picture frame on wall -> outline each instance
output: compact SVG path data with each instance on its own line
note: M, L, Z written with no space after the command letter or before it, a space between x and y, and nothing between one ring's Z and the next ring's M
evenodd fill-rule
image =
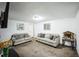
M17 30L24 30L24 24L20 23L18 23L17 26Z

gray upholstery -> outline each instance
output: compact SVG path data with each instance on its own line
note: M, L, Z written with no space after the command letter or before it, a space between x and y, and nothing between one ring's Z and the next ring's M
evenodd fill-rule
M51 39L50 38L53 36L50 34L45 34L45 38Z
M60 36L57 34L45 34L45 35L44 39L43 37L37 37L37 41L39 41L53 46L56 47L60 44ZM40 36L42 34L37 34Z
M33 40L31 38L31 36L26 33L21 33L23 34L13 34L11 39L14 41L14 45L20 44L26 42Z
M38 37L40 37L44 38L45 36L45 34L41 33L40 34L39 32Z

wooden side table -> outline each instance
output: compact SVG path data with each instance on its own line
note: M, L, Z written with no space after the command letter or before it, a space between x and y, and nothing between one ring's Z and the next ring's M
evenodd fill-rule
M62 45L65 45L65 41L71 42L71 45L72 49L76 47L74 45L75 41L74 40L62 39Z

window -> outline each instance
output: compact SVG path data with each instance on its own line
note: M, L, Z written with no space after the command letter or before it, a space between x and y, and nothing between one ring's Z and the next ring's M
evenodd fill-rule
M24 24L17 24L17 30L24 30Z
M50 30L50 24L48 23L46 24L44 24L44 30Z

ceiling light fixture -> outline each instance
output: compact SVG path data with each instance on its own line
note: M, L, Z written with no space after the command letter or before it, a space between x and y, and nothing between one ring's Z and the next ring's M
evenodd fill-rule
M40 20L38 21L43 20L45 19L43 17L38 15L34 15L33 18L33 20Z

